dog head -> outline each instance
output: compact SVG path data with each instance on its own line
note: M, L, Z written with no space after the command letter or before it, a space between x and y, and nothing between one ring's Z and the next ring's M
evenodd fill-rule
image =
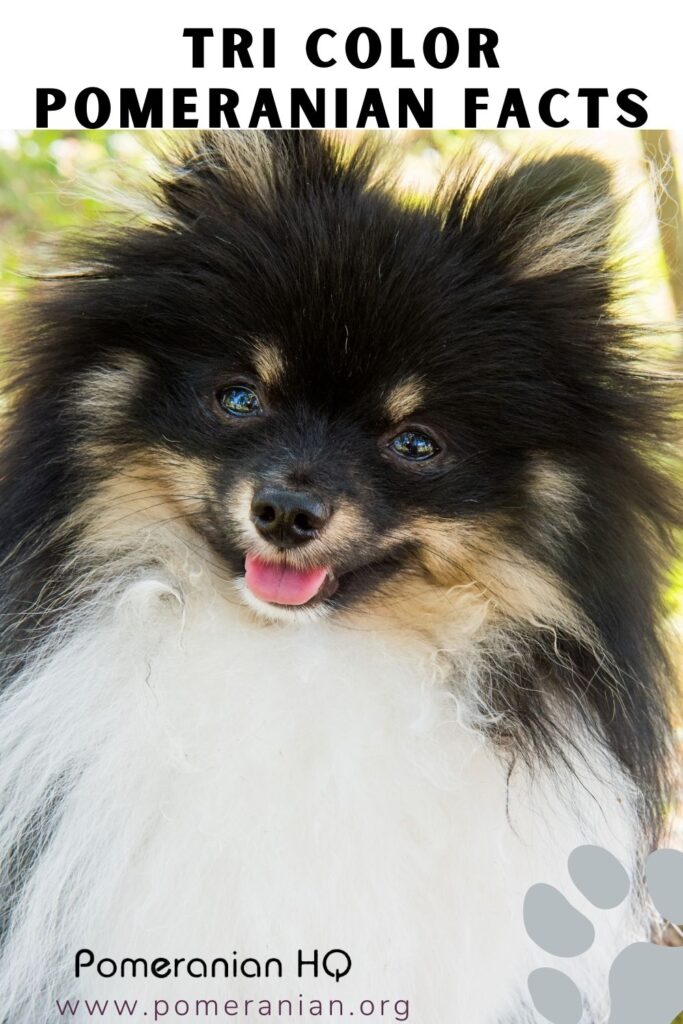
M198 133L172 157L158 183L158 219L89 244L90 267L48 299L48 316L62 323L58 349L44 355L74 448L100 499L96 530L104 532L103 519L120 531L131 507L154 524L184 521L251 606L269 618L368 608L379 598L407 622L425 614L449 615L443 594L469 587L504 614L528 620L568 621L580 582L587 544L600 543L595 507L623 487L624 469L643 475L629 453L624 371L615 353L621 336L610 314L609 239L616 211L607 170L593 158L565 155L509 163L490 175L475 160L455 172L431 201L403 197L381 176L377 154L367 145L350 152L317 133Z

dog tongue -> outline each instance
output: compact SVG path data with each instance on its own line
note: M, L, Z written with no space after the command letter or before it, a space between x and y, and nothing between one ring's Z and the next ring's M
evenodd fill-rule
M249 553L245 561L245 580L248 587L255 596L270 603L297 606L305 604L318 593L327 576L327 567L319 567L308 569L299 569L281 564L269 563Z

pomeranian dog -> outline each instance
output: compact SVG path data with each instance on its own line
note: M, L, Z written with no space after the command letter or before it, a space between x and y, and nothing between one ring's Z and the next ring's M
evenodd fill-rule
M87 240L68 271L36 288L12 333L3 370L9 381L1 467L2 675L0 706L1 1019L8 1024L56 1021L56 1000L135 998L140 1019L184 1019L183 999L239 1000L243 1020L291 997L305 1016L373 1015L433 1024L513 1024L539 1020L526 993L529 971L552 962L525 934L522 907L529 885L550 882L582 906L567 874L567 856L580 844L603 845L630 867L634 896L622 909L590 912L598 930L593 948L564 967L585 993L584 1022L604 1019L607 969L616 950L647 931L649 912L638 886L642 856L656 842L667 801L671 753L662 595L679 503L669 476L671 405L665 384L642 368L639 331L619 320L611 241L619 207L608 170L595 158L571 154L511 161L490 172L469 158L427 202L404 196L383 173L372 144L350 149L316 132L193 134L170 154L153 187L156 212ZM342 979L296 964L341 949L353 964Z

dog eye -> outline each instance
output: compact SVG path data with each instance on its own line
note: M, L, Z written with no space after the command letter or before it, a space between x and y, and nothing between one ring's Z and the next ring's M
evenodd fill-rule
M402 458L413 461L426 461L438 454L440 450L433 439L428 434L408 430L400 433L391 440L388 446L391 451Z
M240 417L259 415L262 411L261 403L255 391L244 385L237 385L220 390L217 395L218 402L222 410L233 416Z

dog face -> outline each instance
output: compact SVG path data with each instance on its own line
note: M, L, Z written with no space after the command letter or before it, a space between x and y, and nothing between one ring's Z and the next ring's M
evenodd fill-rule
M258 610L270 615L350 608L391 592L408 616L432 589L476 585L480 594L524 618L567 607L561 578L589 481L604 340L596 328L611 295L604 267L613 207L603 166L587 158L560 157L505 169L485 183L480 167L465 172L429 204L402 199L377 177L375 156L366 149L345 155L314 133L259 135L199 136L162 183L163 220L100 244L89 279L76 287L84 322L73 316L68 411L84 464L95 466L112 493L143 494L158 522L184 517Z
M363 324L348 306L342 321L331 323L321 302L306 331L259 333L226 339L223 358L193 360L184 368L158 375L144 363L137 406L138 427L167 467L166 478L178 504L185 503L194 526L238 578L246 574L246 597L253 603L310 610L349 605L396 578L435 576L441 583L468 582L461 561L466 543L483 544L483 529L514 494L525 468L519 456L504 458L502 451L483 453L482 440L453 402L454 382L438 379L436 367L418 358L419 345L396 324L390 329L404 356L387 366L381 355L383 307Z

